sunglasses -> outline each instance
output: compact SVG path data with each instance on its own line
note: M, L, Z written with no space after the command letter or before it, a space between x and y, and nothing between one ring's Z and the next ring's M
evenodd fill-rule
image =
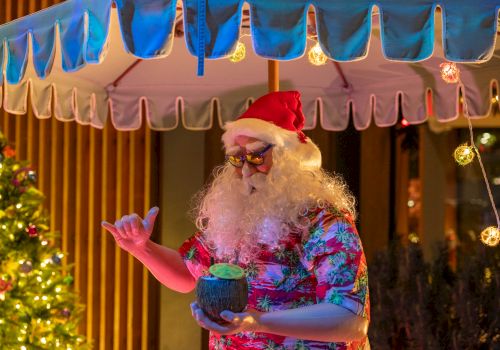
M239 168L243 167L245 161L253 165L258 166L264 163L264 154L274 146L270 144L265 147L265 148L258 152L254 152L241 155L226 155L226 159L229 163L235 167Z

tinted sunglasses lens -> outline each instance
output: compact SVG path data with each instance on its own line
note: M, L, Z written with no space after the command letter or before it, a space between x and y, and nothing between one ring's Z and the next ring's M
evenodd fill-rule
M232 155L228 156L227 155L227 160L228 160L230 164L236 167L241 167L243 166L243 162L240 157L236 156L230 156Z
M258 154L247 154L246 156L246 160L250 163L256 165L262 165L264 161L264 157Z

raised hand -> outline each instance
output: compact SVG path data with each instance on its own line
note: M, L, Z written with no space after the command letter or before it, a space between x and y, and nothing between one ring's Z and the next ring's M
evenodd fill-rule
M114 225L113 225L105 221L101 222L103 227L112 234L117 244L126 251L132 254L143 249L150 238L159 209L158 207L152 207L149 211L145 218L143 219L138 215L134 213L130 215L126 215L116 221Z

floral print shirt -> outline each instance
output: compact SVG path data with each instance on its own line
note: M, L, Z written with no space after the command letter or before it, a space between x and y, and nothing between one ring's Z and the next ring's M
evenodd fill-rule
M343 307L369 320L370 308L368 286L367 266L360 239L350 216L332 208L313 210L307 214L312 224L308 236L303 239L298 235L291 233L286 241L278 248L271 250L263 248L258 258L246 265L239 264L245 269L249 286L248 307L265 312L296 308L319 303L332 303ZM255 332L244 332L233 335L223 336L210 333L209 346L211 350L233 349L296 350L313 350L326 349L349 350L369 349L368 338L354 342L325 342L306 340L272 334ZM184 242L179 250L189 270L196 279L208 273L212 254L202 233L197 233Z

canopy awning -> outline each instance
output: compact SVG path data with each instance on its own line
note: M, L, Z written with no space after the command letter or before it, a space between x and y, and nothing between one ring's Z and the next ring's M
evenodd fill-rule
M138 129L141 124L141 110L144 106L149 127L158 130L174 129L181 122L188 129L207 130L217 121L222 124L246 108L248 100L266 92L266 66L262 57L281 60L281 89L296 89L302 92L308 129L319 125L328 130L342 130L348 126L350 104L353 109L354 126L363 130L373 121L380 126L392 125L397 122L399 94L405 117L412 123L421 123L428 118L427 90L433 93L433 112L440 121L454 120L458 115L458 86L445 84L439 77L439 64L445 60L482 63L478 64L461 64L463 90L471 116L486 116L491 106L491 85L500 78L499 58L495 50L499 1L435 1L409 0L404 2L386 1L367 1L352 0L338 1L248 1L248 11L244 11L243 1L230 0L185 0L182 11L173 0L116 0L114 9L112 0L69 0L50 8L1 26L0 33L3 43L0 59L4 67L3 105L5 110L17 114L25 113L30 99L36 117L47 118L53 113L59 120L73 120L101 128L109 114L116 128L123 130ZM303 56L309 41L307 23L310 5L314 6L317 39L326 55L341 63L342 73L332 63L319 67L312 66ZM207 60L205 77L196 77L199 53L210 59L223 58L232 52L238 40L247 43L247 59L234 65L225 59ZM184 37L176 37L174 28L183 19ZM212 116L212 103L218 104L218 116ZM203 16L198 16L200 4L207 6ZM441 11L434 11L439 3ZM198 40L203 29L203 40Z

